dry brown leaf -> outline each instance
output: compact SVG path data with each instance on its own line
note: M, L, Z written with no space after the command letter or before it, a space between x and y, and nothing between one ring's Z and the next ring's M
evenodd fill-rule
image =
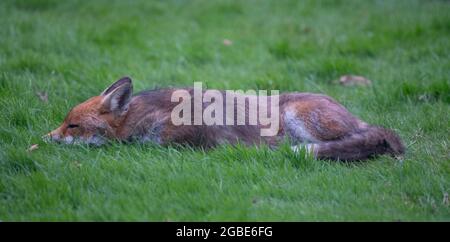
M362 86L366 86L371 85L372 81L362 76L350 75L343 75L345 76L341 76L338 83L344 86L353 86L357 85Z
M232 41L228 39L224 39L223 42L223 43L225 46L229 46L233 44L233 42Z
M30 146L27 150L29 152L31 152L39 148L38 144L34 144Z
M302 31L304 32L302 33L310 33L312 29L309 27L304 27Z

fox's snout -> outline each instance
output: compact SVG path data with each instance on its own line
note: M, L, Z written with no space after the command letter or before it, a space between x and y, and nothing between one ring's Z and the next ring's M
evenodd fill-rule
M58 129L56 130L50 131L50 132L42 136L42 139L46 142L57 142L61 141L62 136L59 134Z
M51 133L51 132L44 135L41 137L44 142L48 142L52 141Z
M56 131L52 131L42 136L42 139L46 142L53 142L69 144L77 144L82 143L92 145L100 145L104 143L105 143L105 139L102 137L98 135L93 135L89 137L74 137L70 135L62 136Z

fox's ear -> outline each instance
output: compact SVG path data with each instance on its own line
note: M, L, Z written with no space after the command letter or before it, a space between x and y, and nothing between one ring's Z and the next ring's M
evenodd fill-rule
M132 80L128 77L124 77L117 81L109 87L102 92L101 95L103 97L102 102L102 106L103 110L107 112L111 112L120 113L126 110L131 99L132 95Z

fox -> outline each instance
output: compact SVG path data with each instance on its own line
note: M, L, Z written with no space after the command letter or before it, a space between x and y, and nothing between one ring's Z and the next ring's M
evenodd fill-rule
M360 161L383 155L388 155L394 157L401 157L405 152L405 147L401 139L393 130L369 124L361 120L352 114L342 105L327 95L307 92L292 92L266 96L269 103L277 98L279 108L276 113L271 113L278 115L279 126L277 132L270 136L262 136L260 132L268 124L256 123L251 124L246 120L245 124L223 125L207 125L203 123L196 125L178 125L173 122L171 114L176 106L182 101L174 101L172 97L175 92L180 90L193 94L193 88L165 88L143 91L133 96L133 86L131 78L123 77L106 88L100 95L92 97L71 109L60 126L43 137L47 141L71 144L78 144L82 143L98 146L105 144L109 141L114 140L130 143L135 142L145 143L150 142L163 146L173 144L186 145L194 147L211 148L224 144L239 144L259 146L264 144L270 147L278 147L284 140L288 140L289 144L294 152L304 150L315 159L323 160ZM255 111L248 106L242 107L234 103L234 114L248 114ZM204 112L210 102L202 100L201 108ZM216 90L226 99L226 94L222 91ZM247 95L245 99L255 98ZM236 121L238 115L231 118Z

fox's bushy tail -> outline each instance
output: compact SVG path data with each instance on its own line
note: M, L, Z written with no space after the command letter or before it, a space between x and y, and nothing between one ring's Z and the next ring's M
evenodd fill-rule
M367 128L357 130L349 135L338 140L320 143L314 145L314 152L316 157L320 159L345 160L345 161L364 160L379 155L388 154L395 157L403 155L405 152L405 148L399 136L391 130L380 127L370 126Z

